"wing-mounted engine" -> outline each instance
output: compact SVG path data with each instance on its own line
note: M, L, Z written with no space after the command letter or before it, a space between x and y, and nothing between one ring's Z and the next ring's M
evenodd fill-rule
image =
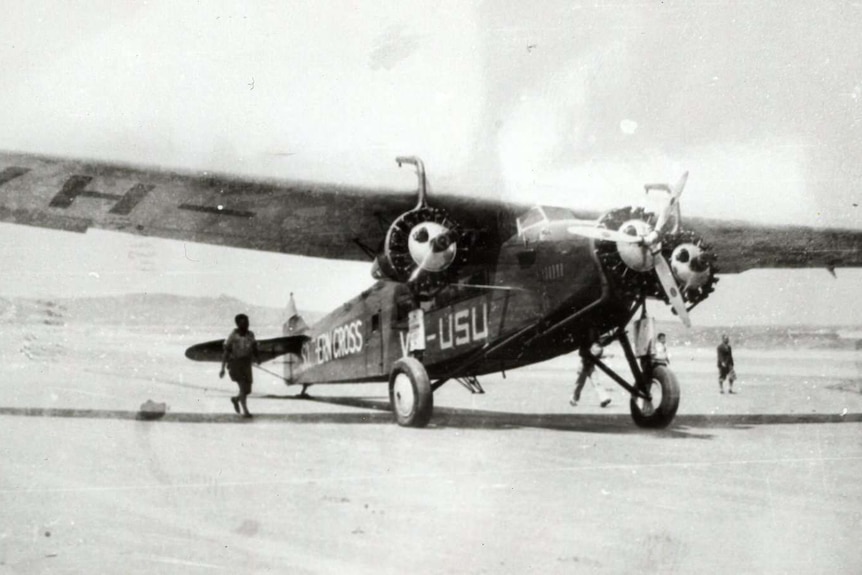
M468 250L465 244L467 239L462 227L450 217L445 210L427 205L427 188L424 165L420 159L415 157L400 157L396 159L398 165L409 164L416 166L419 183L417 207L400 215L390 226L386 234L381 251L376 258L371 274L377 279L386 279L409 284L416 295L427 295L446 285L466 258Z

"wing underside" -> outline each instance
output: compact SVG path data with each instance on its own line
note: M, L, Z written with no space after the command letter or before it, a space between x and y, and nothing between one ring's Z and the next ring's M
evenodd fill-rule
M700 232L718 256L717 266L720 273L737 273L754 268L792 268L823 267L829 269L840 267L862 267L862 230L825 229L791 226L773 226L736 222L723 222L712 220L687 220L686 225Z
M343 260L369 260L369 250L377 250L391 222L416 204L416 191L374 189L343 185L284 180L258 180L205 173L195 174L48 157L0 152L0 221L77 232L95 228L151 236L250 249ZM432 200L465 224L494 235L503 203L440 195Z
M25 154L0 152L0 221L77 232L96 228L142 235L250 249L333 259L365 261L379 248L392 221L415 206L416 192L286 180L262 180L204 173L186 173ZM687 218L685 225L699 231L717 254L720 273L737 273L751 268L834 267L862 267L862 235L861 231L774 226ZM481 231L487 246L498 245L514 232L514 220L527 206L446 194L432 194L430 204L445 210L464 227Z

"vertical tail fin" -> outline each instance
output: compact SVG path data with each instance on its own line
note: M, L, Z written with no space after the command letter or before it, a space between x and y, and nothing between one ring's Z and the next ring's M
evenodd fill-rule
M309 329L307 325L299 313L296 306L292 291L286 309L286 320L283 326L283 333L285 336L302 334Z

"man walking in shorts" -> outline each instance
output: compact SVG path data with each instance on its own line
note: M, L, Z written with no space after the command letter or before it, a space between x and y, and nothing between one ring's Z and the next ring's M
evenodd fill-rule
M224 351L222 364L219 377L224 378L226 366L231 379L238 384L239 392L237 396L231 397L231 401L237 414L241 414L245 417L252 417L247 407L247 396L251 393L253 380L252 373L252 361L259 363L258 346L253 332L249 330L249 318L244 314L240 314L235 317L236 327L227 338L224 343Z
M734 367L734 362L732 354L732 349L729 343L729 338L726 334L722 336L722 342L717 348L717 365L719 372L719 381L720 393L724 394L724 389L723 385L726 378L728 382L728 393L734 394L733 388L733 384L736 378Z

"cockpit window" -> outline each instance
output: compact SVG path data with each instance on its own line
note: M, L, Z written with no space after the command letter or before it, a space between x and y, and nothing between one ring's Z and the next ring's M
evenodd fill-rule
M571 220L576 218L574 212L567 208L556 207L552 206L542 206L542 210L549 221Z
M537 224L544 222L545 218L544 214L539 206L537 206L530 209L519 217L517 220L519 233L521 233L525 230Z
M570 209L552 206L535 206L517 218L518 232L522 233L526 230L538 224L576 219L575 215Z

